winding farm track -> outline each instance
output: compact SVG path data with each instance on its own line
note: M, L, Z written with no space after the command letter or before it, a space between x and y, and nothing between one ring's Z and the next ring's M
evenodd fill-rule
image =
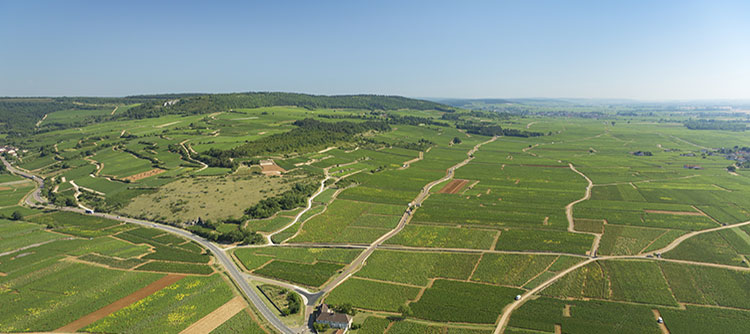
M631 259L650 260L711 267L734 270L746 271L750 271L750 268L694 261L644 257L643 255L625 255L621 256L614 256L592 257L560 272L554 276L533 289L528 291L522 295L520 299L515 301L504 308L497 325L494 334L503 334L513 311L518 308L536 294L552 284L569 273L579 268L596 261L601 261L619 259ZM738 223L705 230L692 232L684 235L676 239L667 246L659 250L652 252L653 254L666 252L675 248L684 241L697 235L746 225L750 225L750 221Z
M413 209L407 209L396 227L373 242L351 263L346 267L340 275L327 283L321 290L322 294L326 294L342 283L360 269L370 255L383 243L401 231L412 217ZM456 169L468 164L473 158L473 154L483 145L494 141L499 137L493 137L492 139L475 145L471 150L467 152L467 158L446 170L446 175L439 179L431 182L424 186L415 199L410 203L412 207L418 207L429 195L431 189L436 185L453 178Z
M96 216L162 230L196 242L210 251L216 258L218 264L224 267L228 275L242 293L275 329L285 334L309 332L307 327L293 329L284 324L266 305L257 291L248 283L248 279L269 283L292 289L301 294L307 306L306 310L307 316L312 311L312 307L318 300L357 272L376 249L404 250L409 251L434 251L476 253L488 252L524 254L547 254L570 255L585 259L581 262L558 273L536 287L524 293L520 299L507 305L500 314L494 334L503 334L513 312L534 296L568 274L588 264L598 261L625 259L634 259L658 261L714 267L735 270L750 271L750 268L740 267L709 263L658 258L648 258L644 254L594 257L600 238L596 239L588 257L577 254L567 254L552 252L521 252L444 248L425 248L382 244L401 231L411 218L414 209L406 211L395 228L368 245L326 244L273 244L253 247L320 247L362 249L364 251L336 277L331 280L319 291L313 292L292 284L258 276L243 272L227 253L228 249L223 249L208 241L185 230L166 225L102 213L94 213ZM46 201L40 194L45 181L35 175L16 168L0 157L4 165L12 172L35 181L39 186L24 199L27 205L63 211L83 213L79 208L60 208L45 205ZM477 145L467 153L468 158L447 169L445 176L426 185L410 205L421 204L429 195L430 191L435 185L453 178L455 170L467 164L473 159L473 155L481 146L497 139L497 137ZM692 232L679 237L663 248L648 254L669 252L690 238L702 234L746 225L750 225L750 221ZM570 163L569 168L586 179L588 183L584 197L566 205L566 215L569 223L568 230L575 233L586 233L574 231L573 206L590 198L594 183ZM324 190L324 179L319 190L308 202L308 206L302 213L309 209L312 199ZM300 214L294 220L299 220Z
M266 239L268 244L273 244L272 238L273 236L282 232L289 228L298 222L302 215L304 214L312 208L312 203L315 197L319 196L326 188L324 183L331 178L329 174L329 168L324 169L325 177L320 183L320 187L312 196L308 198L306 207L295 216L294 220L285 226L274 232L270 233L266 235Z
M187 155L187 158L193 162L200 164L202 166L198 171L197 169L196 173L204 170L209 167L208 166L207 164L199 160L194 159L191 155L191 151L193 151L194 152L191 147L185 145L185 143L189 140L185 140L181 142L180 143L180 144L185 151Z
M580 232L575 230L573 212L573 206L579 203L590 199L591 195L591 191L594 185L592 181L586 175L579 171L574 167L572 163L569 163L569 168L576 173L583 177L588 183L585 193L584 197L570 203L565 207L566 215L568 222L568 231L573 233L594 235L594 240L592 244L592 247L589 252L589 255L595 256L601 239L601 234L584 232Z

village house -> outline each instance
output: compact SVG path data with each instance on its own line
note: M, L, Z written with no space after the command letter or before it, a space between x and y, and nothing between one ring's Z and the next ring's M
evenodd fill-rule
M348 330L351 325L353 319L350 315L343 313L338 313L330 309L327 304L322 304L319 308L315 319L315 323L320 324L327 325L333 328L342 329L344 334Z

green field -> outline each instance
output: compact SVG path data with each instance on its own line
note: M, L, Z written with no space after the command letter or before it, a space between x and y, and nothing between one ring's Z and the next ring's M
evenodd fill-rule
M555 101L466 102L465 109L381 96L328 97L266 93L174 97L182 101L171 107L162 105L173 97L97 98L66 98L55 103L78 102L48 113L46 120L19 133L0 128L0 144L18 147L20 157L8 160L46 180L41 194L60 206L86 206L102 212L172 225L216 241L246 273L317 290L350 267L354 273L321 299L335 305L351 304L359 312L354 321L364 326L351 333L492 333L501 312L518 295L538 287L542 289L512 312L505 333L660 333L654 311L661 313L671 333L747 332L750 327L750 224L696 235L664 254L654 254L684 234L750 221L750 172L743 162L750 157L748 129L690 129L688 122L704 122L710 126L747 123L745 115L707 106ZM52 331L170 273L188 277L87 327L85 332L179 332L233 297L234 292L223 271L205 248L173 234L73 212L25 207L20 201L35 188L33 183L0 171L0 331ZM251 306L217 328L214 333L265 332L266 323ZM294 225L266 240L267 236L290 224L306 205L309 194L286 192L298 184L317 184L326 177L325 187ZM350 266L373 242L397 227L403 218L404 228L376 248L363 262ZM267 158L285 170L278 175L262 174ZM397 318L404 304L413 311L404 321ZM210 237L238 233L243 234L230 240ZM561 275L574 265L590 259L586 265ZM128 178L158 168L159 174ZM74 182L84 192L75 199ZM17 130L18 123L0 122Z
M366 264L356 275L362 277L394 282L425 286L431 278L444 278L467 279L479 259L479 255L469 254L435 253L428 252L377 251L371 255Z
M326 302L335 305L347 303L351 303L354 307L371 310L397 312L400 306L404 305L407 301L412 300L416 297L420 289L416 287L379 282L355 278L351 278L338 287L326 298Z
M519 289L447 280L436 280L424 293L418 301L410 305L416 317L436 321L483 323L494 323L503 307L513 301L514 297L523 291Z
M146 332L176 333L230 300L233 292L220 275L213 275L209 277L187 277L154 294L124 308L88 326L83 330L97 332L139 333ZM144 318L143 313L154 314Z

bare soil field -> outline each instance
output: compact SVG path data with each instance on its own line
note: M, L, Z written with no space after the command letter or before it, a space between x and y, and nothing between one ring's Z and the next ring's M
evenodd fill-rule
M158 168L156 168L149 171L133 175L123 178L123 180L127 180L132 182L136 181L156 175L160 174L166 171L166 170Z
M286 172L286 170L276 164L274 164L276 163L272 161L270 162L261 162L260 166L261 166L262 171L261 172L265 175L281 175L281 174Z
M244 309L246 307L243 297L237 296L191 325L180 333L183 334L199 334L208 333L218 327Z
M184 275L178 275L170 274L125 297L110 304L100 309L78 319L56 330L55 332L75 332L102 318L146 297L176 282L185 277Z
M459 192L469 181L467 180L457 179L453 179L455 180L452 180L439 191L439 193L455 194Z

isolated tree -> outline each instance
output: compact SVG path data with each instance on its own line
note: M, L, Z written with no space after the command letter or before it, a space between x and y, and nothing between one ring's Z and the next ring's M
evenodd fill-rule
M23 219L23 215L18 211L14 211L11 215L11 219L15 221L19 221L19 220Z

